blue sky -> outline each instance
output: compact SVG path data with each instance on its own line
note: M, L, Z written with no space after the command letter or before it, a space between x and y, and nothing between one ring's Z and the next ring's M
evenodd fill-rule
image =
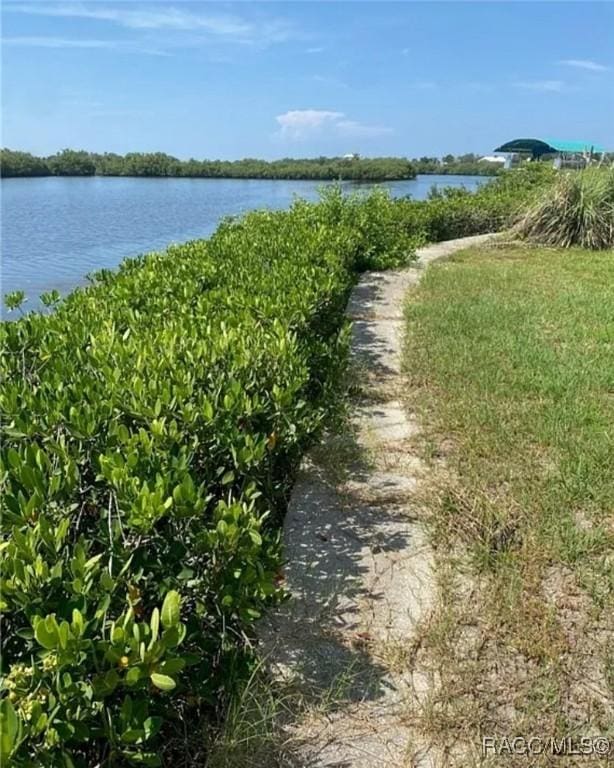
M247 2L233 3L160 1L4 2L2 10L3 104L2 145L45 155L67 146L98 151L165 151L180 157L219 158L333 155L353 151L366 155L441 155L446 153L489 152L500 142L522 135L592 140L614 150L614 3L570 2Z

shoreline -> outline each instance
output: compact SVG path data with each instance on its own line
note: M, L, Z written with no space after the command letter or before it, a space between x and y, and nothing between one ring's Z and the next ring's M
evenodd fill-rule
M15 182L2 185L5 226L3 250L2 293L24 289L29 297L28 308L38 306L38 294L56 288L65 294L79 285L87 284L85 277L89 272L102 268L116 268L123 259L154 251L166 250L169 245L209 236L222 218L268 207L274 209L291 205L294 194L307 199L317 199L319 189L335 186L328 182L230 179L177 181L173 179L112 177L66 177L46 177L37 183ZM375 188L388 189L392 196L400 198L410 194L416 200L426 196L431 187L462 186L470 190L489 182L476 177L445 176L419 176L413 180L378 183L344 181L341 186L345 195L364 194ZM32 208L40 211L39 225L35 234L26 239L30 218L26 211ZM138 200L136 224L128 216L128 203ZM166 209L168 223L161 223L154 211ZM60 231L53 223L55 213L66 224ZM109 221L114 221L113 230L106 229Z
M492 174L464 173L451 173L436 171L438 172L421 172L411 177L398 177L382 179L377 178L369 179L290 177L251 177L229 176L159 176L98 174L82 175L59 175L55 174L23 176L0 176L0 181L54 179L120 179L143 180L169 180L236 181L263 181L272 182L276 181L287 182L341 183L358 185L367 184L382 184L415 181L422 177L429 177L444 176L454 178L463 177L482 178L486 179L497 178Z

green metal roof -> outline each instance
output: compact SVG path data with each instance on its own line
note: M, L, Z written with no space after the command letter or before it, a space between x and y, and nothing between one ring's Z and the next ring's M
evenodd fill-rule
M517 139L507 142L493 151L500 152L529 152L536 156L557 152L578 153L590 152L599 153L605 152L604 146L588 141L567 141L555 139L537 139L525 138L523 139Z
M592 151L598 153L605 152L605 148L601 145L588 141L568 141L553 139L546 139L545 142L558 151L562 152L579 153L587 151Z

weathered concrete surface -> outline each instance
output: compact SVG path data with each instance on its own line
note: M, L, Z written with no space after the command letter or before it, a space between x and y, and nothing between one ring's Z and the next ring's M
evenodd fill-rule
M335 705L292 726L299 746L298 764L306 768L377 768L381 766L436 766L435 756L411 729L411 712L420 706L432 682L411 666L411 650L419 624L427 618L434 596L433 559L420 519L417 494L425 467L410 443L419 432L419 425L393 393L402 391L401 363L403 303L407 289L418 281L423 267L436 259L487 240L488 235L444 242L420 250L417 265L405 270L365 274L356 287L348 305L348 315L353 321L352 353L365 377L367 401L355 405L353 420L355 432L319 448L306 459L294 489L284 527L285 579L292 598L263 621L260 637L273 674L298 682L306 697L318 701L328 696Z

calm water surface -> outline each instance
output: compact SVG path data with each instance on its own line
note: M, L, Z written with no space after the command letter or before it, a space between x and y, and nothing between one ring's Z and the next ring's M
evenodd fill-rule
M286 208L296 195L316 200L321 182L293 181L190 179L80 178L52 178L5 179L0 182L2 223L1 228L1 293L24 289L29 298L28 307L38 306L37 298L41 293L55 288L63 293L84 282L87 274L98 269L116 267L124 257L161 249L174 242L180 242L209 235L223 216L241 213L254 208ZM485 180L477 177L449 176L420 176L414 180L385 184L395 196L411 195L414 199L424 199L432 186L464 186L472 190ZM365 187L349 184L343 185L349 190Z

